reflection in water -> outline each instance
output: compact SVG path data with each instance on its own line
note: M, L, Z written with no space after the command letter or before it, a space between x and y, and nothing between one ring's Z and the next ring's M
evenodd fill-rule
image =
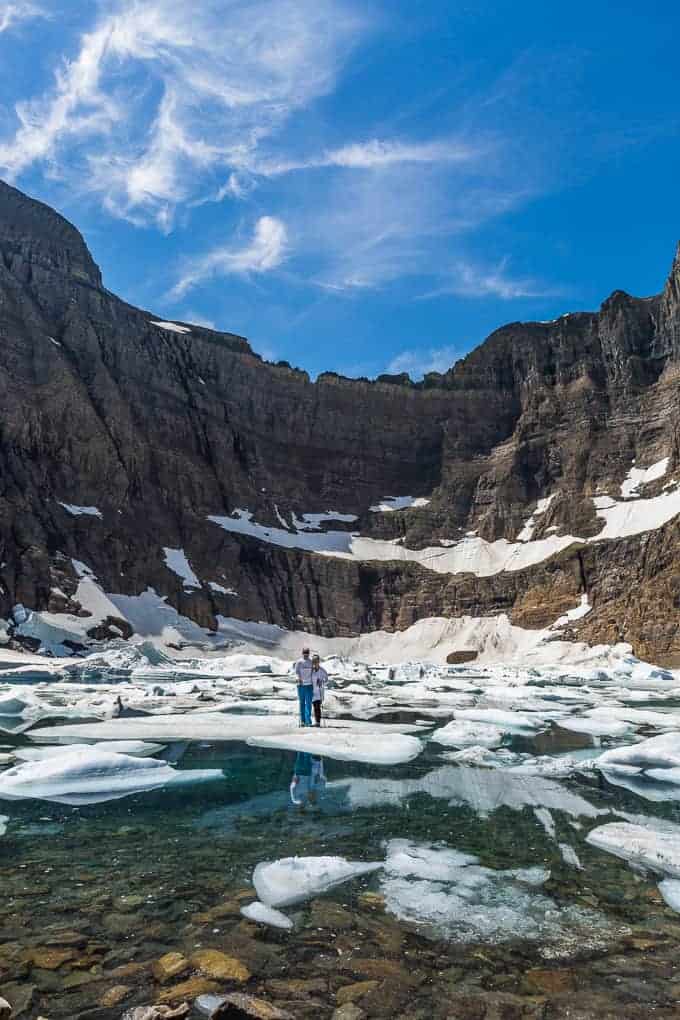
M117 968L175 951L191 958L197 943L238 958L253 972L252 992L276 967L307 976L317 942L341 949L328 967L351 961L358 979L372 979L374 968L384 967L390 981L377 995L404 993L401 1000L366 1009L366 1016L439 1016L441 1004L464 992L444 976L449 966L522 986L527 967L552 968L554 959L579 960L579 981L585 989L606 987L606 994L665 994L656 965L662 954L668 975L673 974L676 924L667 907L625 862L588 844L584 838L614 810L638 814L649 805L630 792L607 784L600 790L593 779L560 782L510 771L442 765L432 749L411 763L386 769L310 755L195 742L169 748L165 756L181 761L180 774L219 770L223 782L165 786L103 803L79 804L77 810L43 799L0 801L0 814L11 816L0 846L4 893L0 909L0 943L16 942L25 954L66 933L85 941L42 987L45 971L36 965L29 974L23 962L11 989L35 988L26 1020L42 1015L67 1020L88 1010L118 981ZM612 982L629 928L644 946L660 931L653 972L640 966L645 951L636 952L636 985ZM143 968L130 983L125 1009L157 1000L160 987ZM296 901L289 921L273 908L249 901L271 895L253 880L256 873ZM339 885L332 870L338 860L360 865L381 862L375 872L344 874ZM557 841L572 843L584 870L565 864ZM333 992L319 994L318 1017L330 1016L335 1004ZM80 958L97 961L89 982L81 984ZM602 975L602 953L611 953L613 971ZM609 1015L638 1017L615 1004ZM597 1000L586 1015L606 1015ZM420 983L417 1003L411 980L413 973ZM454 1007L461 1016L470 1015L464 1002ZM259 928L243 926L243 914Z
M292 803L304 809L309 804L315 806L323 795L326 784L326 779L324 771L323 759L306 752L297 752L294 769L290 785L290 796Z

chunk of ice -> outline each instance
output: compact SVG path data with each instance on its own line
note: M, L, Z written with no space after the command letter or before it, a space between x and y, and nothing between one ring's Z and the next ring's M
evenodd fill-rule
M74 751L66 749L62 755L49 757L45 760L25 763L0 773L0 799L41 799L64 804L76 804L97 803L167 786L224 778L221 770L195 770L179 772L164 762L151 758L140 758L88 748Z
M676 879L663 879L658 886L659 890L664 900L668 906L676 912L680 913L680 880Z
M261 901L268 906L277 907L287 906L302 902L351 879L377 870L383 866L381 862L361 862L349 861L339 856L319 856L317 857L290 857L271 862L263 862L257 865L253 874L253 884Z
M74 743L66 745L61 744L36 747L22 747L16 748L14 753L16 758L22 761L41 761L53 757L63 756L66 752L87 751L112 752L137 757L150 757L163 750L165 745L140 741L122 741L102 741L93 746L91 745Z
M381 886L387 910L404 920L417 923L456 941L479 941L495 943L520 937L555 943L571 937L574 929L587 930L602 937L607 928L605 919L591 911L583 911L573 907L562 908L538 889L551 875L541 867L501 871L483 867L473 855L460 854L459 863L455 863L455 850L429 844L420 845L398 839L387 844L387 857Z
M241 914L247 918L258 923L286 930L293 929L293 922L289 917L280 911L259 901L256 901L241 908Z
M424 748L419 738L399 733L386 733L358 734L342 730L306 728L276 734L249 737L246 742L251 746L267 748L279 748L307 752L340 760L361 762L385 765L393 765L409 761L418 756Z
M675 879L680 879L680 827L671 823L661 822L650 818L647 826L625 822L608 823L593 830L585 837L588 843L635 865L644 867Z
M597 767L603 771L620 772L631 775L644 773L654 779L680 783L680 776L676 770L680 769L680 739L677 733L671 732L658 735L629 746L615 748L604 753L597 759Z
M504 735L504 730L494 725L460 719L456 719L446 725L434 731L431 736L431 740L444 746L463 748L473 746L494 749L501 745Z

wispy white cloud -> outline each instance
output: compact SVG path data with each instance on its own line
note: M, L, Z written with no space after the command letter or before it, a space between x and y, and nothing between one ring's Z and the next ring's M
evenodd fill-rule
M458 260L443 274L444 278L442 285L422 295L423 299L438 297L446 294L472 298L493 297L505 300L556 297L562 292L555 288L548 287L531 278L514 276L508 272L509 259L505 258L495 266L485 267L468 261Z
M186 309L178 318L182 321L207 328L213 330L217 328L215 321L209 318L204 316L199 312L192 309Z
M420 379L429 372L445 373L462 355L460 350L453 346L445 346L437 348L407 350L394 357L388 365L387 372L391 374L407 373L415 380Z
M275 217L263 216L258 219L252 239L248 244L239 248L228 246L217 248L188 262L180 278L170 293L171 299L179 299L199 284L213 277L253 273L260 274L273 270L280 265L286 256L287 236L285 224Z
M305 205L296 222L296 250L310 252L317 269L306 278L328 291L345 294L388 286L393 281L412 277L414 294L422 293L426 280L429 287L447 288L455 274L449 268L468 234L525 199L524 194L507 188L494 179L485 182L480 165L465 166L455 173L439 163L383 166L359 173L342 173L333 179L314 206ZM466 260L460 260L457 281L463 287L462 271ZM467 286L471 288L474 282L468 274ZM496 284L503 279L498 270Z
M55 70L53 83L42 95L16 103L16 129L0 141L0 166L12 180L38 166L69 185L71 192L94 195L112 215L171 232L179 205L190 208L211 200L279 210L281 218L260 215L252 240L239 248L231 244L193 257L172 291L177 299L209 277L230 274L261 274L279 266L289 252L288 229L295 240L295 259L288 268L292 277L334 293L355 293L412 277L415 292L496 295L508 298L537 294L532 280L513 279L505 265L486 271L455 260L463 235L528 199L533 184L507 155L508 137L490 121L461 111L436 138L369 129L357 115L359 141L343 141L315 110L316 144L299 156L302 134L289 121L333 90L350 52L366 35L372 24L357 0L204 0L191 6L184 0L104 0L82 8L93 20ZM27 0L0 1L0 30L39 11L38 5Z
M301 159L258 159L249 167L253 172L266 176L274 176L295 171L336 167L340 168L368 170L400 164L451 164L471 162L478 159L486 150L488 146L455 139L443 139L420 142L413 142L396 139L371 139L366 141L349 144Z
M112 0L92 29L81 36L76 55L57 68L53 87L40 97L16 105L18 125L13 136L0 142L0 165L14 179L34 163L50 163L54 172L67 174L77 168L80 181L102 197L110 211L137 221L151 219L167 230L177 203L185 200L202 185L201 173L223 167L237 169L252 164L259 143L279 130L291 114L330 90L349 50L363 32L364 23L347 0L207 0L196 6L182 0L120 0L112 7Z
M28 0L0 0L0 34L9 30L19 23L36 19L49 17L49 13L42 7Z

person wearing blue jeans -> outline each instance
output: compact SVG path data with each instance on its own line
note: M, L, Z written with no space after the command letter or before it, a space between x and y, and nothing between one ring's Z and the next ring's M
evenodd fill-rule
M312 726L312 699L313 689L312 684L303 684L298 685L298 693L300 708L300 718L302 726Z
M297 678L300 715L300 721L302 726L312 726L312 697L313 693L312 666L309 647L304 647L302 653L302 657L297 663L295 667L295 671Z

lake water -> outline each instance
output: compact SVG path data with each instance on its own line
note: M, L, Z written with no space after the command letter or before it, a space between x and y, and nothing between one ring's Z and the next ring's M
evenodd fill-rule
M450 763L443 748L430 743L412 763L385 768L231 743L178 745L166 752L181 770L219 769L220 780L75 807L42 800L0 801L0 814L10 817L7 832L0 840L0 990L22 1018L118 1018L133 1005L189 999L235 989L234 981L198 974L195 965L161 983L152 966L169 951L190 959L203 949L215 949L241 962L250 976L240 987L301 1018L329 1018L341 1003L354 1001L366 1017L441 1018L680 1017L680 916L664 904L654 879L584 842L587 831L622 814L680 820L676 802L650 802L596 774L557 780ZM326 855L385 864L378 870L282 908L295 924L291 932L256 924L242 917L240 908L256 899L252 872L262 861Z

